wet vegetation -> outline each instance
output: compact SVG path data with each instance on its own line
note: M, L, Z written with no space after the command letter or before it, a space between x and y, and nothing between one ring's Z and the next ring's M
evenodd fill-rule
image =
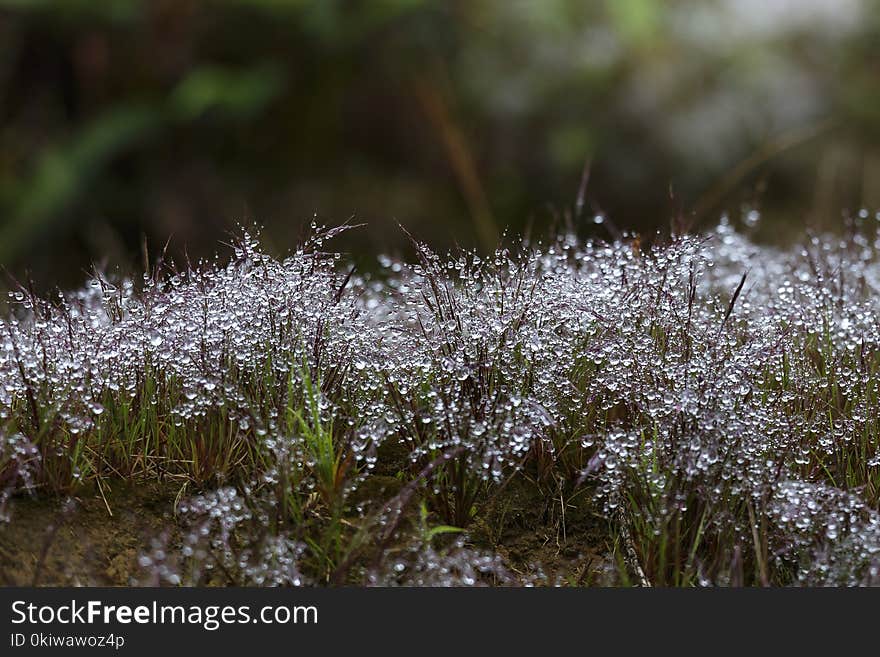
M82 290L42 298L23 283L12 292L0 339L1 566L8 584L30 572L15 557L29 548L42 564L57 538L50 527L40 545L15 533L41 501L100 496L110 518L122 511L107 491L128 487L164 491L162 530L144 542L127 577L138 584L369 585L868 585L880 583L880 322L880 217L864 211L850 220L845 236L811 235L790 250L757 245L725 219L706 234L582 239L569 230L543 241L509 240L488 256L462 250L441 256L413 238L409 260L379 256L379 274L360 273L346 256L332 252L332 240L346 229L314 227L310 239L281 259L265 254L254 231L239 233L230 253L198 264L157 257L140 280L96 270Z

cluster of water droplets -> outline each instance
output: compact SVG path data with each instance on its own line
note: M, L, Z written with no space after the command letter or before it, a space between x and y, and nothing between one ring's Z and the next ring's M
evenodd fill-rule
M6 435L0 431L0 523L10 522L10 498L17 492L22 490L31 491L35 486L35 476L40 466L40 455L36 447L21 434Z
M799 564L803 578L837 581L847 562L851 577L863 581L876 569L877 502L846 488L841 453L858 460L861 476L877 485L880 463L877 366L880 349L880 237L871 217L847 238L811 237L800 247L783 250L753 244L724 221L705 235L678 237L648 249L632 238L608 243L564 235L547 243L499 250L485 257L469 252L440 257L419 244L413 264L383 257L378 277L355 273L338 255L323 252L328 230L280 261L262 252L256 239L245 234L231 259L144 278L143 283L98 274L83 290L44 302L21 290L12 294L17 310L0 324L0 424L30 413L50 414L72 434L86 435L100 423L108 399L142 395L148 374L160 383L153 403L169 402L169 421L182 426L222 411L269 456L250 486L257 493L297 470L305 487L315 486L309 455L287 413L293 403L338 426L355 461L350 488L376 461L376 446L391 438L407 444L416 473L441 454L457 453L473 478L492 483L518 468L539 447L551 455L573 441L589 464L583 472L610 514L638 486L649 522L659 523L695 503L708 507L707 531L732 532L747 544L753 528L740 511L747 506L771 524L774 558ZM184 548L208 564L208 546L225 569L234 567L248 583L298 583L301 543L281 534L244 548L235 545L235 526L272 517L275 497L254 495L255 504L245 506L230 488L190 501L187 513L203 521ZM452 563L438 570L403 559L404 582L480 579L477 572ZM321 384L315 399L302 398L306 372ZM806 554L826 564L825 568L804 566Z
M874 226L846 239L812 237L803 249L785 251L755 246L724 222L706 236L681 238L636 260L619 256L604 262L588 253L589 268L601 267L607 283L601 297L611 302L597 311L599 328L585 350L597 368L586 389L608 413L604 428L583 440L597 450L585 474L594 477L609 512L637 489L643 506L629 510L659 529L671 515L686 513L689 504L705 510L706 530L735 537L737 544L750 545L754 522L744 512L750 506L767 514L773 557L781 563L795 555L801 581L862 582L878 565L876 489L878 478L877 369L880 350L878 233ZM847 480L846 459L864 474L851 493L834 487ZM868 504L857 495L872 480L874 500Z
M436 547L431 541L415 541L395 551L393 557L383 560L380 566L369 571L365 583L370 586L443 587L471 587L517 585L524 583L509 571L499 555L466 547L464 540L457 540L450 546L443 548Z
M519 465L536 442L545 441L568 392L567 370L572 356L559 332L560 308L552 305L547 293L549 282L540 256L526 252L513 255L501 249L485 260L476 254L461 254L443 259L418 244L419 260L414 266L388 259L383 262L389 274L380 299L368 298L374 319L381 322L380 358L369 365L371 377L384 383L382 403L385 423L411 446L414 462L424 461L428 456L462 447L473 476L495 481Z
M175 548L167 535L154 540L151 550L140 557L140 565L150 576L148 583L194 586L216 583L244 586L300 586L309 582L300 571L300 559L307 546L282 532L270 532L270 519L259 499L247 498L252 492L249 488L244 495L230 486L188 499L178 509L182 528L181 547Z
M775 490L768 514L780 532L776 551L778 558L785 558L792 554L799 559L798 579L802 584L842 586L880 585L880 515L857 496L824 484L799 481L783 481Z
M146 275L141 286L128 279L112 282L100 273L82 290L46 302L20 290L10 295L16 311L0 325L0 422L18 412L32 420L30 430L44 422L58 422L70 434L86 433L99 425L108 395L116 399L143 395L149 380L157 382L147 403L170 405L170 421L178 426L201 419L221 409L244 431L256 431L261 436L279 431L279 416L289 401L284 394L301 389L303 369L313 369L316 377L329 371L354 369L350 354L370 354L377 336L359 319L355 293L343 287L347 281L335 266L339 256L320 251L330 232L320 234L284 260L276 260L260 252L256 239L245 233L236 246L234 257L226 266L214 261L161 276ZM324 416L333 412L326 400L321 401ZM364 441L353 441L358 452Z

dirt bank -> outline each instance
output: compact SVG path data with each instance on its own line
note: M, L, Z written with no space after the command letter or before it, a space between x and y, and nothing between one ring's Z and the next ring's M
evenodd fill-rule
M175 532L177 527L173 512L179 484L141 483L136 485L117 482L104 483L103 497L97 487L90 486L65 502L54 496L20 497L14 501L12 523L0 525L0 582L4 585L69 585L124 586L132 584L140 575L136 559L149 546L151 540L164 532Z

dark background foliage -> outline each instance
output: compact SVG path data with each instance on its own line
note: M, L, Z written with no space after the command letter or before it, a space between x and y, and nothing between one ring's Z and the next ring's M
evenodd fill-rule
M586 205L576 221L579 230L606 237L620 227L647 233L667 228L675 216L696 227L714 222L725 210L738 219L759 208L763 220L752 228L760 239L784 239L805 229L837 229L848 212L880 208L880 13L875 0L609 0L605 1L259 0L0 0L0 263L16 278L30 273L40 287L76 284L92 263L138 267L144 242L154 254L169 240L172 253L207 256L238 222L263 224L267 242L280 252L292 245L313 220L334 225L353 216L368 227L350 234L343 247L365 255L398 250L406 243L397 223L433 244L490 247L503 231L543 230L572 212L586 162L590 163ZM614 223L594 224L595 214L606 214Z

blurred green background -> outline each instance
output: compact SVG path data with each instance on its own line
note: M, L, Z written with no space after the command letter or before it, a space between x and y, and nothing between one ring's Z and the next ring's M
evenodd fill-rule
M77 284L93 263L138 268L144 239L154 254L171 238L170 251L194 258L211 254L237 223L262 223L269 246L281 252L295 243L316 214L320 223L367 222L340 246L358 253L395 252L406 244L397 223L438 247L457 244L487 248L501 233L543 229L570 216L580 231L606 237L623 228L648 233L677 221L698 227L714 223L723 211L748 225L749 210L761 210L762 220L746 227L761 239L780 240L809 228L836 229L850 212L880 209L880 18L876 0L568 0L375 1L309 0L0 0L0 263L15 277L31 275L40 287ZM585 163L590 163L584 208L574 211ZM613 222L593 223L595 214L606 214Z

